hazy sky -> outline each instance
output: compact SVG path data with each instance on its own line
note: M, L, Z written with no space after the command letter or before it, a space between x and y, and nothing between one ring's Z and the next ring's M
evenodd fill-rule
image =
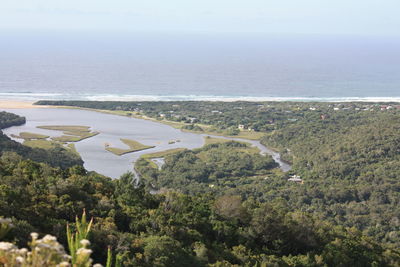
M218 33L222 32L275 33L308 33L370 35L387 35L400 36L400 0L140 0L0 0L0 29L36 29L116 31L165 32L203 32Z

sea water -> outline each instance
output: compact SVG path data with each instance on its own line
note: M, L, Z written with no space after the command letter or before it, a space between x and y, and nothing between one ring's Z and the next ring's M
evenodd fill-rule
M27 100L56 99L105 100L245 100L344 101L361 100L370 101L379 100L383 101L400 100L400 40L383 37L325 36L297 35L293 36L232 34L228 35L186 34L155 34L121 33L107 34L60 32L2 32L0 46L0 99Z

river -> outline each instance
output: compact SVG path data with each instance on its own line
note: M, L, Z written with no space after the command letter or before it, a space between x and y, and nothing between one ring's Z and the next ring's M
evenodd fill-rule
M37 108L33 109L3 109L6 111L26 117L27 122L24 125L11 127L3 130L4 133L10 137L12 133L17 135L21 132L30 132L48 135L52 137L62 135L62 132L35 128L38 126L45 125L77 125L90 126L92 131L101 132L97 135L74 144L84 161L84 167L90 171L94 171L113 178L117 178L127 171L132 171L134 162L143 154L157 152L175 148L184 148L191 149L198 148L204 145L204 138L207 134L188 133L164 124L152 121L85 110L73 109L51 108ZM149 149L119 156L113 154L105 150L105 144L117 147L124 148L125 146L119 139L124 138L135 140L143 144L156 147ZM208 136L246 142L259 148L262 155L269 154L280 166L283 171L289 171L291 166L281 160L279 154L267 148L258 141L209 135ZM170 143L173 140L180 140L180 142ZM21 143L22 139L13 139ZM162 160L157 164L162 165Z

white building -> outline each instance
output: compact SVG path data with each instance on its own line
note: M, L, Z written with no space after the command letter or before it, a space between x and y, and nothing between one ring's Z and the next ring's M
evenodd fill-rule
M292 175L288 180L288 181L300 183L303 183L303 180L299 177L301 176L296 175Z

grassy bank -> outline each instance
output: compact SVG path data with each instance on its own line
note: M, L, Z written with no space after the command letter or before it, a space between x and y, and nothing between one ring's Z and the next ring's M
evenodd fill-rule
M163 151L151 153L143 155L142 154L142 158L148 159L159 158L165 157L172 154L180 152L186 150L186 148L173 148L175 149L171 149Z
M11 138L12 137L20 139L28 140L35 139L46 139L50 137L46 135L39 134L28 132L22 132L17 135L11 134Z
M106 147L105 149L110 152L114 154L120 156L129 153L140 151L152 148L154 148L154 146L148 146L140 143L134 140L127 139L121 138L120 140L130 148L128 149L124 149L107 146Z
M25 140L22 144L33 148L52 149L62 146L61 145L61 144L57 142L48 140L39 139L37 140Z

